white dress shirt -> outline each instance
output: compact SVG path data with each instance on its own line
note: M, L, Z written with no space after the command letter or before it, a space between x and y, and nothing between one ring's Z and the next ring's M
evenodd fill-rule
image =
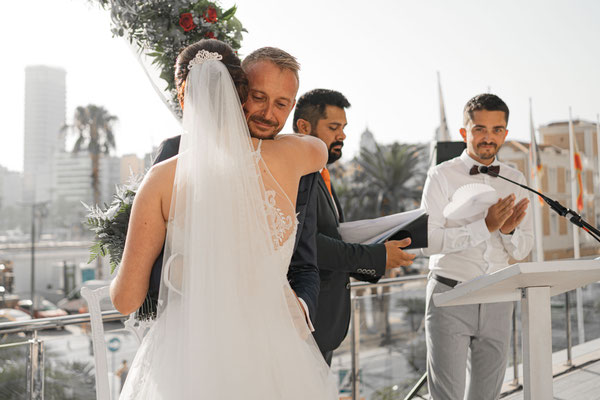
M466 150L459 156L430 169L423 191L422 206L429 214L428 231L428 247L422 252L430 257L429 269L441 276L463 282L473 279L484 274L489 274L508 266L509 255L518 261L525 258L533 247L533 233L531 207L527 208L526 215L512 235L501 234L500 230L490 233L485 222L487 210L469 218L458 220L448 220L443 215L444 208L450 201L455 191L463 185L473 183L482 183L491 185L502 199L514 192L515 203L529 196L526 190L502 179L485 174L470 175L469 172L473 165L483 165L469 157ZM492 165L500 165L499 174L522 184L526 183L523 174L517 170L496 160Z

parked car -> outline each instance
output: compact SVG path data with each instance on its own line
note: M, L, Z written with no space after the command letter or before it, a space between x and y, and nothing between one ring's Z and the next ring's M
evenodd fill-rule
M24 321L32 319L30 315L20 310L11 308L0 309L0 323L5 322L9 322Z
M56 304L61 308L65 310L70 314L74 314L88 312L87 301L82 297L80 292L82 287L87 287L93 290L110 285L110 281L100 280L90 280L83 283L74 289L63 299ZM108 296L100 301L100 305L101 311L113 310L114 306Z
M67 315L67 312L46 299L42 299L34 311L34 318L44 318L64 316ZM32 300L28 299L23 299L18 301L16 309L31 314Z

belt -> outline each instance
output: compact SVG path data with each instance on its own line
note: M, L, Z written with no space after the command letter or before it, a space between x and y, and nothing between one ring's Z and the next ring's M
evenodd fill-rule
M434 273L432 273L431 276L431 278L436 280L441 283L444 284L453 288L461 282L452 279L443 277Z

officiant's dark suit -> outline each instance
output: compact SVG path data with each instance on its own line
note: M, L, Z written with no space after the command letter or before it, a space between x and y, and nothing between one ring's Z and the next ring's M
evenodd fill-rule
M328 169L326 167L317 178L317 262L321 281L314 336L319 347L327 363L331 363L332 353L342 342L348 331L351 312L350 301L350 277L363 281L375 283L385 274L387 261L386 245L382 244L366 245L344 242L338 232L339 223L344 221L343 210L331 183ZM325 142L329 151L329 165L339 159L345 137L346 115L344 109L350 106L348 101L340 92L324 89L315 89L301 96L297 102L293 122L294 132L316 136Z
M317 311L317 303L319 287L319 275L317 267L316 228L316 217L317 185L316 180L318 172L304 176L300 180L296 205L298 224L294 250L288 272L288 279L293 290L307 305L311 320L314 324ZM180 135L162 141L153 164L161 162L178 154L180 142ZM158 298L162 265L163 252L162 251L152 268L150 280L149 295Z
M386 268L386 250L384 244L366 245L348 243L344 242L338 232L339 223L344 221L342 207L332 186L330 194L321 174L317 178L317 261L321 281L314 337L326 361L330 364L333 351L341 344L348 331L351 312L350 301L350 277L363 281L375 283L384 275Z

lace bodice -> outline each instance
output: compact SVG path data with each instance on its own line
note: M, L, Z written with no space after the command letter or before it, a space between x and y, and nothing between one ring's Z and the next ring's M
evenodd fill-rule
M276 249L278 249L284 245L286 236L290 238L289 232L297 225L297 220L291 215L287 215L277 206L276 201L277 193L273 190L267 190L265 194L265 205L268 219L271 230L273 242Z
M270 230L274 247L277 250L281 250L289 241L294 242L295 234L298 221L297 220L294 205L285 192L273 176L261 156L261 149L262 139L258 144L255 153L258 166L261 173L265 190L265 207Z

